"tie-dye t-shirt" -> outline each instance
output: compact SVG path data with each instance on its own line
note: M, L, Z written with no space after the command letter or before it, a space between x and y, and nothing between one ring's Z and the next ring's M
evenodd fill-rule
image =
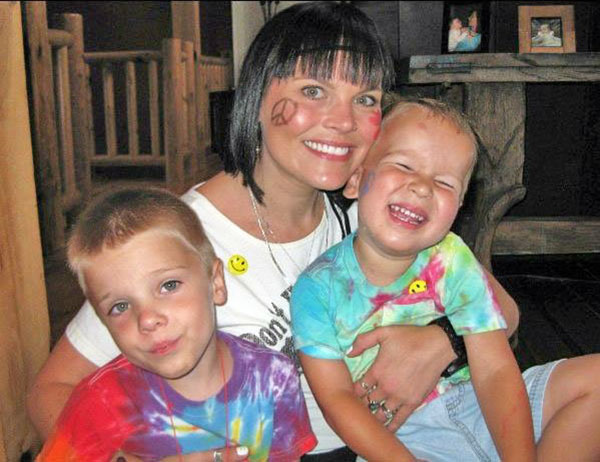
M423 326L440 317L447 316L458 335L466 335L506 328L506 324L482 268L470 250L456 234L449 233L440 243L420 252L412 264L399 279L384 287L373 286L364 275L356 258L353 246L354 233L318 257L299 277L294 287L291 300L292 326L296 348L309 356L325 359L344 359L354 381L360 379L373 363L380 347L376 346L353 358L345 355L358 335L381 326L406 324ZM436 388L424 402L430 401L456 383L470 379L469 368L463 368L447 378L440 379Z
M218 333L227 344L234 361L233 372L227 384L227 402L225 406L225 387L215 396L201 402L187 400L170 387L161 377L133 365L121 355L87 378L75 389L60 418L54 433L43 448L38 461L107 461L119 449L148 461L159 460L167 456L178 454L177 443L183 454L225 447L227 434L231 445L245 445L250 449L250 461L277 461L286 462L298 458L316 445L316 439L311 430L296 368L286 356L224 333ZM167 408L165 401L171 406L171 414Z

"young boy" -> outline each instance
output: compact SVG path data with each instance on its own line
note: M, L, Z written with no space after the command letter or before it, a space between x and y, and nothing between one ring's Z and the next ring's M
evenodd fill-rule
M482 269L466 245L450 229L464 197L476 160L476 137L466 120L451 108L435 100L419 99L399 101L385 116L380 134L362 166L351 178L345 189L345 196L358 199L359 226L356 232L320 256L299 278L292 292L292 326L303 370L326 419L349 446L368 461L410 461L416 458L432 461L483 460L526 461L539 460L599 460L600 389L595 378L600 371L599 354L535 367L521 375L504 333L505 324ZM377 418L392 422L398 404L375 399L376 385L363 382L361 377L374 361L378 346L357 356L347 351L359 334L383 325L404 324L425 325L445 315L465 342L469 366L441 379L433 391L394 436ZM369 406L353 395L354 381L361 381Z
M248 447L250 461L295 461L315 446L316 439L311 430L295 366L286 356L215 330L215 306L227 301L222 262L216 257L196 215L185 203L164 190L139 188L122 190L99 197L80 216L68 245L69 264L78 277L83 290L123 354L80 383L73 393L39 458L43 461L72 460L109 460L120 450L146 460L158 460L164 457L231 446ZM216 451L213 460L222 460L222 455Z

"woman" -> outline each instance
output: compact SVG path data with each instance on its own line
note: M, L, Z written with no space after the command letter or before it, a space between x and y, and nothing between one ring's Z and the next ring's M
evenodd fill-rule
M372 22L361 11L345 2L299 3L279 13L263 27L251 46L243 64L233 107L230 135L230 151L225 157L225 171L185 194L184 198L198 213L217 254L229 268L226 277L229 296L228 303L217 311L219 328L294 356L289 323L288 289L307 264L329 246L340 239L356 221L356 210L352 207L346 216L322 191L335 191L343 186L354 169L360 164L378 132L381 117L380 104L382 93L393 84L393 65ZM379 388L371 394L372 399L384 399L399 410L390 428L392 432L431 389L441 373L455 357L446 335L438 326L419 328L393 327L377 330L356 341L355 352L379 342L382 346L378 360L364 378L364 382ZM42 435L46 435L68 397L74 384L118 353L89 306L84 306L59 342L38 377L27 402L31 417ZM304 384L313 429L319 441L318 456L308 456L307 460L355 460L353 456L326 424L308 387ZM516 325L517 312L514 303L494 279L494 286L509 311L510 324ZM402 358L402 368L387 368L384 362ZM412 345L428 345L416 358ZM384 375L379 370L397 370Z

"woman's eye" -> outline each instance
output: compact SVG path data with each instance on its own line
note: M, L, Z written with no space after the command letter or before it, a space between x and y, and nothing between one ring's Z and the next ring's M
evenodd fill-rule
M371 95L360 95L356 100L357 104L362 105L368 107L372 107L377 105L378 103L378 99Z
M324 91L322 88L315 86L307 86L302 89L302 93L307 97L310 99L319 99L323 97L324 95Z
M180 282L175 280L171 280L162 284L161 289L161 291L171 292L175 290L180 284Z
M402 169L402 170L407 171L412 171L412 169L408 164L402 163L397 163L396 165Z
M109 316L117 316L125 312L129 308L129 304L126 302L118 302L112 306L108 312Z

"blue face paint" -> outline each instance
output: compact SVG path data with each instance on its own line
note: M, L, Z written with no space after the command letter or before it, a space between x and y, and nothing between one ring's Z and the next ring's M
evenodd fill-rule
M369 192L370 186L373 180L374 174L375 173L371 170L370 170L367 175L364 182L363 183L360 188L359 193L359 197L361 197L365 195Z

